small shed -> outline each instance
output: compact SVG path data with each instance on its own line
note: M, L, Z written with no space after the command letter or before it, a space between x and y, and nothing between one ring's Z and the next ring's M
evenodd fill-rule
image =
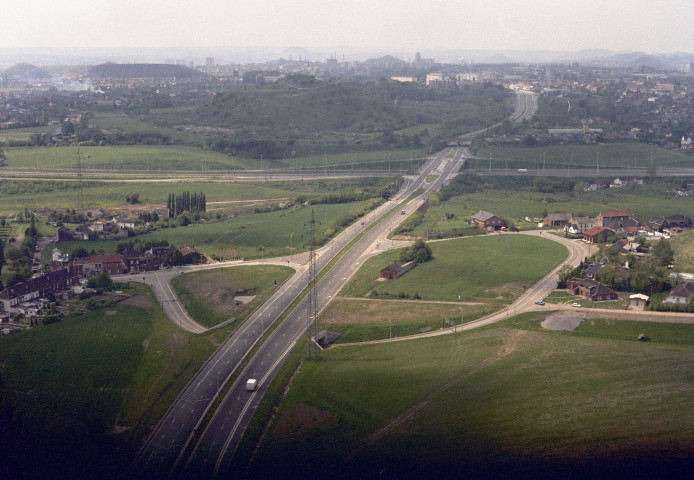
M411 261L401 265L397 263L394 263L388 266L381 270L380 275L381 278L390 279L394 279L404 274L416 266L416 261Z
M641 294L634 294L629 296L629 306L637 310L643 310L647 304L649 300L649 296Z

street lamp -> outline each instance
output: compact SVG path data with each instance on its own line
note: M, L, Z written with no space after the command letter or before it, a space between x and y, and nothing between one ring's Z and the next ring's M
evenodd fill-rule
M289 246L290 252L290 257L289 261L291 262L292 254L292 238L294 233L293 231L290 235L290 248Z
M389 318L389 339L392 339L392 322Z

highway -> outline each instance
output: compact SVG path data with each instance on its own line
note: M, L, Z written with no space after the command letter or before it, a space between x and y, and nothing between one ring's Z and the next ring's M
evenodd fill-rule
M228 338L188 383L147 440L136 460L136 473L140 476L167 477L181 467L197 476L215 475L231 458L265 390L290 351L305 331L307 325L306 302L301 302L266 340L231 387L186 461L188 447L220 391L262 336L274 322L300 294L308 283L308 270L304 268L294 275ZM415 180L406 182L396 196L367 216L365 221L353 224L317 252L317 272L321 271L343 248L389 211L393 211L386 221L376 224L325 276L318 285L320 296L319 311L323 309L349 278L392 229L406 218L395 207L420 187L425 188L425 193L407 204L405 208L407 214L412 213L423 201L428 192L436 190L463 167L469 152L465 149L447 148L426 160ZM150 284L156 284L156 293L163 303L171 303L172 320L186 329L196 328L185 312L177 311L180 305L172 291L164 287L164 282L151 280ZM245 389L245 378L255 377L260 381L255 391L250 394ZM526 103L518 103L513 117L517 116ZM436 174L436 180L426 185L426 178Z
M229 379L248 353L271 325L303 291L309 280L307 268L302 268L283 285L227 339L186 386L172 406L159 423L136 459L138 470L144 475L159 475L163 472L169 472L177 466L194 433L224 384ZM398 195L368 215L363 223L357 222L346 229L325 246L317 251L317 271L323 269L342 249L380 217L417 189L426 178L442 163L453 165L451 159L445 159L450 150L446 149L430 159L424 166L418 181L405 183ZM143 275L155 287L157 296L172 315L171 319L183 328L193 331L198 327L191 327L191 321L180 306L166 280L153 273L150 277ZM288 323L296 329L297 325L286 320L277 331L284 333L284 325ZM226 264L216 264L205 268L217 268ZM304 323L297 328L305 328ZM273 337L283 335L275 333Z

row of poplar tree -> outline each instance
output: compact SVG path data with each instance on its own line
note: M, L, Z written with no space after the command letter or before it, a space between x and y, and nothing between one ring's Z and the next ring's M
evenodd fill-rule
M190 193L188 190L179 194L170 193L167 202L167 206L170 218L174 218L182 213L186 211L191 212L206 212L206 197L204 193Z

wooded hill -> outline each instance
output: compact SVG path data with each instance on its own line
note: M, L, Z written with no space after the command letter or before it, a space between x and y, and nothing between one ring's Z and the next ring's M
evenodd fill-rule
M141 78L169 78L174 77L178 79L204 78L210 76L205 73L182 66L178 65L164 64L126 64L107 63L94 66L89 70L89 75L96 78L113 78L118 79Z

